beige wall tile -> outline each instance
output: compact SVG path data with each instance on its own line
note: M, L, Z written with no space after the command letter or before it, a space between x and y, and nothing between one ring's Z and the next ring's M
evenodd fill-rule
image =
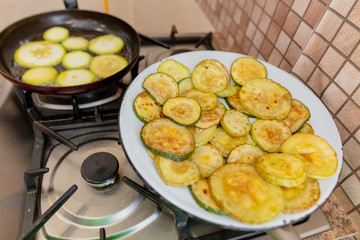
M345 59L331 47L329 47L325 54L320 61L319 65L325 73L326 72L330 77L334 77L337 72L342 65L344 63Z
M291 39L290 38L283 30L280 33L275 45L276 48L284 55L290 44Z
M352 97L352 98L357 105L360 106L360 88L358 88Z
M360 83L360 74L358 70L351 64L347 62L336 77L335 82L339 84L339 85L346 93L351 94Z
M355 138L359 141L360 141L360 128L354 135Z
M252 44L252 42L245 36L243 39L243 40L240 46L244 53L247 54L248 54L249 51Z
M349 165L348 165L346 161L343 161L341 172L339 176L339 181L340 181L346 177L350 174L351 174L352 170Z
M243 12L242 11L239 7L236 7L234 14L233 19L236 23L237 24L239 25L240 23Z
M250 48L249 53L248 51L248 55L253 57L257 57L259 51L258 51L254 45L253 44Z
M264 11L259 21L258 27L262 32L263 33L265 34L268 30L269 24L270 26L271 19Z
M339 119L335 118L334 117L334 121L339 132L341 139L342 142L344 142L350 135L349 131L345 128L345 126L341 123Z
M346 2L345 2L342 0L332 0L329 6L333 9L337 11L340 14L345 17L348 13L355 1L356 0L346 0Z
M277 38L278 37L281 30L281 28L277 25L275 21L271 21L269 28L266 34L266 35L270 41L274 44L276 42Z
M310 36L312 32L312 28L307 24L305 22L301 22L295 34L293 39L302 47L304 47Z
M324 53L327 47L328 47L328 43L322 39L322 38L315 34L313 34L308 43L305 47L304 52L306 54L314 61L315 61L317 64Z
M351 201L354 205L360 204L360 181L355 174L345 181L342 185L343 188L345 192L349 197Z
M310 75L313 71L315 67L315 65L307 56L303 55L302 54L296 62L292 70L292 72L293 72L299 76L302 80L307 81Z
M304 14L310 2L310 0L294 0L293 4L291 8L293 10L300 16L302 17Z
M273 18L277 24L279 24L281 27L284 23L286 18L289 11L289 7L284 3L281 1L280 1L275 11Z
M358 45L356 49L352 54L350 58L357 66L358 67L360 68L360 45Z
M339 187L335 189L334 192L336 198L340 203L346 212L353 208L354 205L352 203L349 198L346 194L344 190L340 187Z
M265 3L265 8L264 8L267 13L271 16L272 16L275 11L277 4L278 4L278 0L267 0L266 5Z
M259 29L257 29L253 40L254 47L255 45L257 49L260 49L262 43L264 39L264 36Z
M360 228L360 215L359 211L355 211L350 214L349 215L350 218L353 223L359 228ZM357 234L353 237L355 237L354 240L359 240L360 238L360 233Z
M282 56L279 51L278 51L275 47L272 51L268 60L268 62L276 66L280 66L279 65L282 59Z
M330 79L318 68L316 68L314 72L311 76L307 83L315 93L319 96L321 95L325 88L329 85L330 81ZM304 80L306 80L305 78Z
M346 101L348 96L335 84L331 83L330 85L325 91L321 99L323 99L322 100L332 113L336 113L340 108L345 101Z
M293 2L293 0L283 0L283 1L287 6L291 6Z
M257 28L256 28L255 24L251 21L250 20L246 31L245 34L248 38L252 40L255 34Z
M321 1L317 0L312 0L307 10L304 15L304 18L307 23L313 28L317 23L320 18L323 14L326 6Z
M285 55L285 57L289 62L293 66L300 53L301 49L294 41L292 41Z
M257 5L255 4L253 11L250 18L255 24L258 24L259 21L262 13L263 12L261 8Z
M243 39L245 34L244 33L243 31L238 31L235 37L235 40L237 43L241 43Z
M344 158L353 170L354 169L360 165L359 161L360 151L360 147L358 142L353 138L351 138L348 142L344 144L343 149L343 154Z
M332 44L344 54L347 56L352 50L359 41L360 37L360 31L356 29L348 23L344 23L339 32L335 38Z
M284 31L291 37L293 37L301 21L301 19L295 12L291 11L290 11L287 17L284 25L283 26Z
M351 13L350 14L348 19L358 27L360 28L360 1L358 1L355 6Z
M236 6L236 2L232 0L230 1L229 2L228 8L227 8L230 15L233 16L235 12Z
M359 118L360 120L360 108L352 101L348 101L338 114L338 117L339 119L345 126L350 132L352 132L358 127L360 123Z
M247 28L249 22L249 18L244 14L242 14L242 17L240 23L240 29L245 32Z
M273 46L269 40L265 38L260 49L260 53L264 58L266 60L269 58L271 51L273 47Z
M339 28L342 22L342 19L336 15L336 14L329 10L327 10L324 15L322 19L320 20L319 24L315 30L317 32L323 36L323 37L329 41L331 41L335 34Z
M245 3L244 7L243 9L245 13L249 16L251 16L252 11L254 7L254 3L255 5L254 1L251 1L247 0Z
M291 68L291 66L287 60L285 59L283 59L279 67L283 70L287 72L290 72Z
M245 6L246 0L237 0L237 4L242 8Z

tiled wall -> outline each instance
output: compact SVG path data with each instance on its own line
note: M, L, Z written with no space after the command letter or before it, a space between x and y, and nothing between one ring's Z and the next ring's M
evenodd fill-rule
M340 177L339 184L334 193L354 223L360 228L360 87L360 0L220 0L196 0L217 30L226 41L232 51L245 54L265 60L285 70L304 82L325 104L334 118L342 138L344 157L343 169ZM360 239L359 233L356 238Z

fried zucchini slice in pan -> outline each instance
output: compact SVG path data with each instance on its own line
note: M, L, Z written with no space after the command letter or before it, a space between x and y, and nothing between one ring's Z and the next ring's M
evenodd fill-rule
M179 89L177 84L175 80L170 76L164 73L154 73L146 77L143 83L143 87L149 94L154 100L154 101L160 105L163 105L168 99L179 96Z
M284 141L280 149L282 152L287 153L300 155L304 159L306 166L308 178L312 178L321 179L328 178L336 172L338 165L338 161L336 153L328 142L319 136L311 134L296 133Z
M124 41L120 37L113 35L103 35L97 37L90 40L88 45L88 49L92 52L96 54L114 54L118 52L123 49L124 45Z
M242 106L249 112L255 116L260 119L276 119L281 120L285 119L290 111L291 107L291 103L292 97L290 93L286 88L279 84L269 79L262 78L264 79L256 79L248 81L241 89L239 95L239 99Z
M291 107L290 111L288 115L283 121L290 129L293 133L297 132L304 124L310 117L310 112L309 110L303 103L296 99L292 99L291 103Z
M206 178L207 178L218 168L224 164L224 160L222 155L220 151L214 146L210 144L206 144L195 148L194 153L190 156L189 160L195 163L199 168L201 177Z
M200 177L200 173L198 168L196 164L188 160L183 161L179 162L168 159L161 156L157 156L154 161L155 161L157 171L158 171L161 178L165 184L177 187L186 187L198 181Z
M210 176L209 181L210 190L215 202L219 205L221 209L234 218L246 224L261 224L272 220L279 215L283 208L283 194L280 187L267 182L259 175L254 167L246 164L238 163L233 163L229 164L226 164L218 169Z
M227 109L224 115L221 120L221 125L227 133L233 137L239 137L248 135L251 129L251 124L248 116L235 109Z
M197 122L199 120L201 113L201 107L197 100L187 97L174 97L176 98L171 98L166 101L162 107L162 114L176 123L182 126L190 126Z
M286 124L281 121L277 120L266 120L258 119L252 123L251 130L251 135L256 144L260 147L267 152L280 152L280 148L282 143L288 138L292 135L290 130Z
M261 62L254 58L248 57L240 57L232 63L231 70L230 72L232 77L236 84L242 86L249 81L253 79L262 78L266 78L267 76L267 72L266 68Z
M208 179L201 178L196 182L189 186L190 190L190 192L196 203L201 207L210 212L221 215L226 215L226 213L220 209L220 208L216 203L211 195L208 183Z
M174 78L176 82L178 82L183 79L191 76L190 71L188 68L179 62L173 59L168 59L164 61L158 66L158 67L157 71L160 72L165 73L169 75Z
M254 145L248 144L243 144L233 149L230 153L228 157L226 162L229 163L233 163L237 162L255 166L255 164L257 160L260 156L264 155L264 153L261 149Z
M163 157L178 161L182 161L190 157L195 147L195 142L193 137L190 131L186 127L180 126L170 120L166 118L162 118L158 119L155 119L149 122L144 125L141 131L141 139L145 147L152 152Z
M315 205L320 196L320 189L319 184L317 179L313 179L307 178L304 184L297 187L290 188L282 187L282 189L284 196L284 206L283 213L287 214L291 214L303 212Z
M273 184L286 187L293 187L298 186L304 183L306 179L306 170L305 163L302 159L297 156L292 154L280 153L269 153L271 154L266 154L259 157L256 163L256 168L261 176L267 181Z
M160 118L163 117L162 112L162 108L150 97L148 93L144 91L145 92L141 92L135 99L134 102L133 107L135 114L142 122L146 123L154 119Z

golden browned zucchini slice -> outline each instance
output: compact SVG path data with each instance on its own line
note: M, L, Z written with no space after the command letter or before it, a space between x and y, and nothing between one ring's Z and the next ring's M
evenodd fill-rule
M292 133L291 133L290 129L286 126L286 124L281 121L277 120L265 120L259 119L252 123L251 131L251 135L256 144L260 147L267 152L279 152L281 145L286 139L290 137Z
M176 82L178 82L183 79L186 78L190 77L190 70L185 66L179 62L173 59L168 59L164 61L158 66L158 67L157 71L160 72L165 73L169 75L174 78Z
M163 116L162 113L162 108L151 98L147 92L141 92L135 99L133 108L136 116L143 122L146 123L154 119L160 118Z
M264 155L264 152L256 146L249 144L243 144L233 149L230 153L227 159L227 163L232 163L237 162L251 165L255 166L255 164L257 160L260 156Z
M220 92L225 89L228 84L228 79L222 68L212 63L205 60L196 65L192 73L191 79L194 87L196 89L203 92L210 92L215 93Z
M183 161L179 162L168 159L161 156L156 156L155 161L156 167L162 180L163 180L165 184L178 187L185 187L190 185L198 181L200 177L199 169L196 164L188 160Z
M267 182L259 175L254 167L246 164L238 163L230 163L219 168L209 177L209 184L211 193L215 201L220 207L223 210L231 216L240 221L247 224L261 224L274 219L279 215L283 208L283 194L280 187Z
M214 146L210 144L206 144L195 148L194 153L190 156L189 160L193 162L198 166L200 171L200 175L205 178L208 178L212 173L214 171L225 163L222 155L220 151Z
M145 79L143 83L143 87L149 94L154 100L156 102L160 105L163 105L168 99L179 96L179 91L178 86L175 80L170 76L166 74L162 73L155 73L151 74Z
M285 140L281 147L281 151L285 153L296 154L300 155L305 161L307 172L308 177L321 179L329 177L335 173L337 169L338 161L336 153L327 141L320 137L316 135L311 134L297 133Z
M248 116L235 109L227 109L221 121L221 125L227 133L233 137L239 137L248 135L251 129L251 124Z
M242 88L238 86L234 86L236 89L236 93L233 95L226 97L225 100L230 109L235 109L249 116L250 117L255 117L255 116L251 114L247 111L244 108L241 104L239 98L239 93L241 89Z
M188 126L192 125L198 121L200 117L201 113L201 107L197 100L187 97L174 97L176 98L171 98L167 100L164 104L162 108L162 114L176 123L183 126Z
M302 159L297 156L292 154L280 153L269 153L271 154L266 154L259 157L256 163L256 168L261 176L267 181L273 184L286 187L293 187L298 186L304 183L306 179L306 170L305 163Z
M245 109L252 114L258 118L263 119L277 119L281 120L287 117L291 107L291 103L292 97L290 93L286 88L275 82L269 79L256 79L248 81L240 90L239 98L240 102Z
M189 77L187 78L185 78L179 81L178 84L179 92L179 96L182 96L182 92L183 93L188 90L193 88L193 86L191 82L191 78Z
M296 99L292 99L291 107L290 111L288 115L283 121L290 129L293 133L297 132L304 124L310 117L310 112L309 110L303 103Z
M228 84L226 88L223 91L216 93L217 96L222 97L229 97L235 95L238 89L237 90L237 86L229 84Z
M194 151L195 145L194 139L191 133L186 127L180 126L170 120L166 118L162 118L158 119L155 119L149 122L144 125L141 131L141 139L145 147L154 153L173 160L180 161L187 159L192 153Z
M296 132L298 133L303 133L314 134L314 131L312 127L309 123L304 123L304 124L299 130L299 131Z
M192 134L194 138L195 142L195 146L200 146L209 142L212 137L214 136L217 126L215 125L211 127L206 129L202 129L194 126L189 126L188 128Z
M291 188L281 187L284 195L284 200L285 198L283 213L290 214L298 213L303 212L315 205L320 196L320 191L319 184L317 179L312 179L308 178L305 183L300 186Z
M251 138L250 135L245 136L243 137L239 137L235 138L230 136L222 127L218 127L215 132L214 136L213 137L210 141L210 143L219 149L224 157L228 157L231 151L236 147L243 144L250 143Z
M201 178L196 182L189 186L191 195L192 195L197 204L201 207L210 212L221 215L226 215L226 213L220 209L218 205L215 202L211 195L208 183L208 179Z
M211 128L209 127L215 126L220 123L221 119L223 116L226 110L226 107L222 103L218 101L218 106L212 110L202 111L201 114L199 121L196 123L195 124L196 127L204 129Z
M199 91L193 88L182 93L182 96L188 97L196 99L199 103L201 107L202 110L210 110L215 108L218 104L218 100L217 96L213 93L208 93Z
M203 61L204 63L208 63L213 64L217 66L221 69L222 69L222 70L226 76L228 84L232 83L231 82L231 78L229 73L227 69L220 61L213 59L208 59Z
M266 68L261 62L254 58L248 57L241 57L236 60L233 63L231 67L231 75L236 84L240 85L241 86L243 85L250 80L260 78L266 78L267 76L267 72Z

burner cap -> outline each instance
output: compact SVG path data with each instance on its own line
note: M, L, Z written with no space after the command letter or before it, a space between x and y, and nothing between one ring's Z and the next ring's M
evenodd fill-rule
M91 155L85 159L81 166L81 174L84 179L92 186L97 187L104 187L114 183L116 178L119 167L119 163L115 156L109 153L103 152L99 152Z

